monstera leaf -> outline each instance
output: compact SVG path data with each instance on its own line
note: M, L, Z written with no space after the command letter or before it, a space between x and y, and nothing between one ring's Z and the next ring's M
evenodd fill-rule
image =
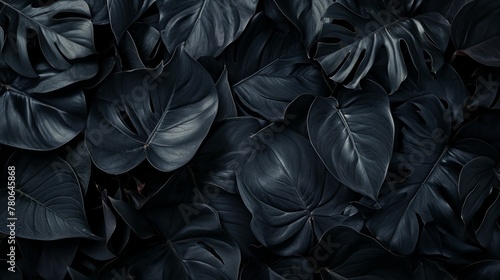
M36 153L16 152L5 166L3 173L15 178L14 184L9 187L5 184L1 187L0 191L5 194L1 196L0 201L7 206L8 195L14 197L15 205L9 208L3 207L0 216L6 222L12 217L18 220L12 220L16 225L16 237L37 240L57 240L67 238L82 238L99 239L91 233L86 217L81 190L77 177L69 164L58 157L51 155L47 155ZM7 222L0 229L1 233L9 233ZM7 177L3 177L2 181L7 182Z
M180 47L161 73L159 68L152 70L142 69L126 72L118 73L109 78L99 89L89 115L86 132L86 143L95 164L106 172L116 174L125 172L133 168L146 159L157 169L163 171L172 171L187 163L194 155L208 131L217 111L217 95L214 83L209 74Z
M500 2L492 0L475 0L462 7L454 19L451 29L451 38L457 50L454 54L461 55L465 55L470 57L476 61L485 65L495 67L500 67L500 52L497 47L500 43L500 26L496 23L500 14Z
M448 231L460 235L463 230L458 215L460 204L458 196L458 185L459 173L464 164L478 156L495 156L496 152L492 147L483 142L476 139L463 139L448 145L448 137L451 125L446 116L444 107L436 97L427 95L415 98L396 108L394 114L401 123L402 127L401 131L403 135L400 146L393 157L390 169L392 173L388 176L396 181L390 181L392 191L379 199L381 207L367 223L369 230L380 240L398 252L407 255L413 253L416 245L420 229L420 221L424 223L435 222ZM402 176L397 179L394 174Z
M168 50L172 53L177 46L184 42L186 46L186 50L192 57L196 59L202 56L217 56L231 43L239 36L252 16L254 15L258 0L191 0L187 1L165 0L157 0L157 4L160 11L160 26L163 40Z
M319 237L332 226L349 223L349 216L342 215L349 202L356 197L351 191L343 186L329 174L306 139L299 135L288 130L281 132L274 132L268 130L259 133L254 137L261 137L261 148L255 154L243 167L244 172L237 174L238 187L244 203L252 214L251 228L253 232L259 241L270 249L283 256L289 256L303 252L312 245L315 239ZM363 225L353 222L352 226L359 229Z
M310 109L307 122L310 141L330 172L341 182L353 190L369 197L375 200L383 183L391 157L394 138L394 126L389 106L388 98L383 88L370 81L362 91L354 92L347 90L342 91L337 99L317 97Z
M431 12L414 15L407 10L391 1L354 1L343 0L333 3L323 15L333 21L323 25L317 52L315 57L332 80L341 83L346 83L346 87L351 89L358 88L360 80L365 77L382 51L387 50L387 71L389 75L391 93L396 90L407 75L407 67L405 63L401 43L405 45L415 66L421 74L430 75L426 64L425 53L429 55L432 60L431 71L436 72L442 65L444 60L442 54L447 47L450 24L442 15L436 12ZM348 80L351 74L353 79Z
M0 143L24 149L35 150L51 150L62 146L73 138L84 129L86 116L87 115L85 97L82 90L75 89L59 90L69 84L77 77L92 77L95 65L76 64L67 71L55 72L44 64L40 64L36 67L43 73L39 79L32 79L21 76L9 69L0 69L0 128L3 132L0 136Z
M33 1L27 0L10 1L2 0L0 4L0 17L4 29L8 37L2 51L2 59L15 71L25 76L34 78L38 76L30 61L28 53L28 41L37 40L44 56L53 67L60 70L68 69L72 65L68 60L85 57L94 53L94 46L92 22L85 17L90 17L90 10L85 0L69 0L49 1L40 5L32 5Z

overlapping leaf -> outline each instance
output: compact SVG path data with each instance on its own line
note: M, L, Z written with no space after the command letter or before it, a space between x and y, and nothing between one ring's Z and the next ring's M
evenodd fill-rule
M308 59L303 46L286 27L280 26L269 28L274 23L263 14L260 13L253 18L245 32L234 46L237 51L228 53L226 60L230 84L234 93L245 106L270 121L277 121L281 119L287 105L298 96L305 93L316 95L325 95L331 91L324 81L320 69L314 65L312 61Z
M92 78L95 65L89 64L76 64L67 71L55 72L44 64L40 64L38 68L41 74L40 79L32 79L21 76L9 69L1 69L0 74L0 121L0 128L3 132L0 136L0 143L20 148L34 150L49 150L57 148L68 142L84 129L86 116L86 101L82 90L75 89L59 90L82 77Z
M456 212L460 206L458 195L458 177L462 166L472 159L478 156L495 156L496 152L492 147L476 139L464 139L448 145L451 124L446 116L445 109L435 96L422 96L411 100L398 107L394 113L401 122L402 141L391 162L389 181L391 185L392 191L380 199L381 209L377 211L367 224L371 232L379 239L398 252L404 254L412 254L415 248L420 230L419 220L424 223L435 222L448 231L460 235L463 230Z
M0 18L3 22L5 32L8 36L2 52L2 59L17 72L28 77L38 77L37 73L30 61L28 50L28 41L37 40L44 56L54 68L61 70L68 69L72 65L68 60L86 57L94 53L94 43L92 23L86 17L90 17L90 10L85 0L70 0L50 1L50 3L40 3L43 5L32 5L32 1L27 0L11 1L1 0L0 5ZM63 16L70 14L74 16ZM7 21L8 25L4 25Z

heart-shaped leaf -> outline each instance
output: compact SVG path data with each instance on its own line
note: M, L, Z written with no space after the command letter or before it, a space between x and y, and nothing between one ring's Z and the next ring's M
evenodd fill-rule
M187 163L193 156L206 135L216 115L218 102L215 86L209 74L180 47L160 74L160 69L149 70L143 69L118 73L109 78L99 89L94 98L95 102L91 108L86 131L86 142L95 165L109 173L116 174L125 172L133 168L146 159L157 169L163 171L172 171Z
M338 99L317 97L311 106L308 116L308 129L310 141L330 172L342 183L353 190L376 200L391 158L394 138L394 125L390 111L388 98L383 88L369 81L362 92L345 90L340 93Z
M79 238L100 239L92 234L86 219L81 189L77 177L70 166L60 158L52 155L46 155L35 153L20 152L14 154L5 167L3 174L16 177L14 183L10 187L3 183L0 192L7 194L0 197L0 202L7 206L8 196L14 196L15 201L14 210L10 210L4 206L0 213L2 220L6 221L10 218L17 218L17 220L10 220L15 226L16 237L38 240L57 240L67 238ZM10 231L6 226L10 223L5 222L0 232L9 233ZM2 181L7 182L7 177L3 177Z
M162 37L168 51L172 53L177 46L184 42L186 47L186 51L194 58L197 59L202 56L217 56L232 42L239 36L255 12L258 0L195 0L187 1L165 0L157 0L156 3L160 12L160 25Z
M312 246L315 239L319 237L332 226L348 223L349 216L342 214L350 201L356 197L350 190L343 186L331 176L315 153L308 141L301 136L289 130L277 132L267 129L254 136L260 139L260 148L255 154L252 160L247 161L243 167L244 172L237 174L238 187L244 203L252 214L251 229L260 242L270 249L281 255L286 256L302 253ZM355 222L352 226L359 229L362 225Z

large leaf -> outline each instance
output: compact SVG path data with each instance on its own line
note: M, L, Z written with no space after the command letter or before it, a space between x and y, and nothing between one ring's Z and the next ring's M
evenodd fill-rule
M157 4L160 11L160 25L162 37L168 51L172 53L177 46L184 42L186 46L186 50L192 57L196 59L202 56L217 56L232 42L239 36L252 16L254 15L258 0L191 0L187 1L165 0L157 0Z
M2 59L17 72L28 77L38 77L37 73L31 64L28 52L28 41L37 39L43 54L49 63L55 68L61 70L69 68L71 64L68 60L85 57L94 53L93 30L91 21L85 18L90 16L90 10L85 0L65 0L53 1L40 5L32 5L33 1L27 0L10 1L2 0L0 4L0 18L7 34L9 34L8 39L2 50Z
M115 174L125 172L133 168L146 159L156 168L162 171L171 171L187 163L193 156L207 133L216 115L218 102L215 86L209 74L180 47L159 76L159 69L153 70L143 69L118 73L109 78L98 90L88 120L86 134L86 143L95 164L106 172Z
M430 75L424 54L428 54L432 60L431 71L436 72L443 63L443 53L447 47L450 24L442 15L436 12L423 13L415 16L407 12L400 6L391 1L355 1L341 0L331 5L323 15L327 18L334 20L330 23L325 23L320 36L317 53L315 57L332 80L340 83L347 82L346 88L358 88L360 80L365 77L383 50L387 50L387 71L389 75L391 93L396 90L407 75L407 68L405 64L401 43L404 42L412 59L413 63L421 74ZM352 80L346 80L352 74ZM341 22L348 22L347 26Z
M345 227L336 227L331 229L323 235L319 244L312 249L312 257L315 261L325 265L319 269L323 280L371 279L383 280L390 279L412 279L412 268L409 260L391 253L372 238Z
M253 137L260 137L261 147L255 154L252 160L247 161L243 167L244 172L237 173L238 187L244 203L252 214L251 228L259 241L270 249L281 255L287 256L305 252L313 243L315 239L319 237L331 227L348 221L349 216L342 215L349 202L356 197L350 190L343 186L331 176L315 153L308 141L301 136L291 131L273 132L268 129ZM359 229L360 224L354 223L353 226Z
M335 1L333 0L305 0L307 1L299 0L274 0L274 1L284 15L297 27L301 34L305 45L309 52L313 44L317 41L324 22L323 16L328 7Z
M34 153L20 152L14 154L3 171L3 174L8 175L8 166L13 166L15 170L15 184L14 193L15 199L14 212L16 228L16 237L38 240L56 240L66 238L83 238L98 239L90 231L85 214L81 190L77 177L70 166L59 157ZM1 195L0 202L7 206L7 193L11 191L6 184L2 184L0 191L6 195ZM3 207L0 213L2 220L6 221L12 216L7 207ZM6 222L0 232L9 233ZM7 177L3 177L3 182L7 182Z
M469 3L460 10L454 19L451 29L451 38L457 50L455 54L468 56L478 62L488 66L500 67L500 52L497 47L500 43L500 27L498 24L498 18L500 15L500 2L493 0L476 0Z
M375 200L383 183L391 157L394 138L394 126L389 106L389 100L383 88L370 81L364 88L363 92L359 91L353 92L349 90L345 90L340 93L338 99L317 97L311 106L308 116L308 128L310 141L330 172L341 182L353 190Z
M295 38L291 32L279 26L268 28L275 24L260 12L251 22L234 47L234 54L230 52L227 59L229 79L234 93L245 106L270 121L277 121L281 119L287 105L298 96L305 93L316 95L327 94L331 91L325 82L319 68L314 65L312 61L307 58L303 45Z
M390 168L391 172L389 176L395 180L391 182L391 192L381 198L379 202L381 207L367 223L369 230L379 239L398 252L409 255L414 251L417 242L420 229L420 221L424 223L435 222L442 228L459 236L464 233L458 215L460 204L458 196L458 185L459 173L463 165L477 156L495 156L496 152L492 147L483 142L476 139L464 139L447 145L451 125L443 106L436 97L428 95L413 99L395 109L394 114L402 124L402 135L401 144L393 157Z
M84 93L80 90L69 90L49 92L46 91L59 89L67 85L68 76L57 73L51 72L50 68L46 68L43 75L40 79L30 79L21 76L11 70L4 69L0 70L0 110L1 114L0 121L0 130L4 132L0 134L0 143L24 149L37 150L49 150L60 147L69 141L84 129L86 116L86 107ZM81 68L77 67L80 71L85 72L87 67Z

